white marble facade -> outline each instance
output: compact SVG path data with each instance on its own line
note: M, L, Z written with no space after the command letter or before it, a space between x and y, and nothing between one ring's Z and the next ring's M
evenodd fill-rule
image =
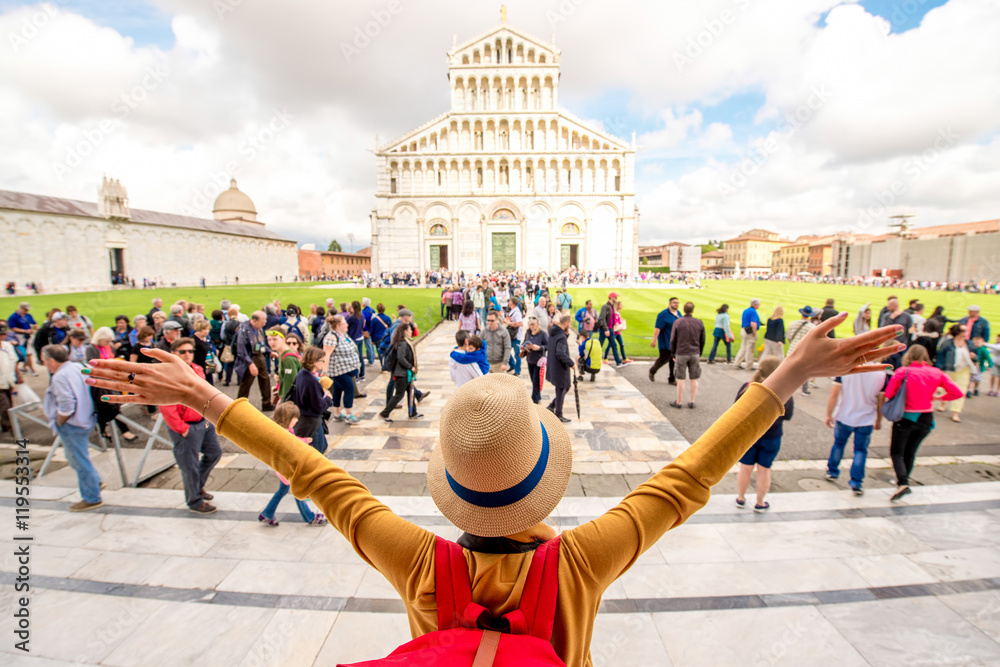
M630 144L589 126L558 107L560 50L504 25L448 51L451 110L396 140L377 147L377 204L371 215L374 271L423 271L442 268L474 274L497 270L558 271L570 264L586 271L635 271L638 260L638 213L634 201L634 138Z

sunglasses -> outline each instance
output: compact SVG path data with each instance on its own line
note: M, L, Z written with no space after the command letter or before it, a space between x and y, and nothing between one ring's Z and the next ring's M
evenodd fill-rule
M180 349L175 352L178 354L194 354L194 350L192 349Z

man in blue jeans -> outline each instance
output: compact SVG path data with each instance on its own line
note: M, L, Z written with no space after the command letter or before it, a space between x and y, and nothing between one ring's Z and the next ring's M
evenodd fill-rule
M78 477L79 490L82 500L70 506L69 510L75 512L90 510L101 506L101 478L89 457L89 436L96 423L96 414L90 391L81 372L84 368L79 364L70 362L67 348L60 345L47 345L42 350L42 362L51 375L51 380L44 399L44 412L54 433L58 435L62 443L67 461Z
M854 437L853 463L851 467L849 487L859 496L863 494L862 484L865 476L865 467L872 431L881 429L881 407L884 401L884 391L888 377L881 373L862 373L834 378L827 406L826 426L834 429L834 442L829 458L826 479L833 481L840 476L839 466L844 454L846 444L852 433Z

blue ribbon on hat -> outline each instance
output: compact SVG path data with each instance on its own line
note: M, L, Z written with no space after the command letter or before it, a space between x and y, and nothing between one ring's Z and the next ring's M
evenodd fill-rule
M539 458L531 472L518 484L503 490L492 492L481 492L463 486L454 479L446 469L446 478L451 488L459 498L466 502L479 507L488 508L495 508L514 504L527 496L535 489L542 478L546 469L549 456L549 441L546 428L542 424L542 445Z

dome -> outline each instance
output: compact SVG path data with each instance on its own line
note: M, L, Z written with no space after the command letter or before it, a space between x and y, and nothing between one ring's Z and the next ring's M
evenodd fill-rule
M215 201L213 209L213 217L218 220L233 220L238 219L252 222L256 222L257 210L249 197L238 189L236 179L231 179L230 188L222 192Z

